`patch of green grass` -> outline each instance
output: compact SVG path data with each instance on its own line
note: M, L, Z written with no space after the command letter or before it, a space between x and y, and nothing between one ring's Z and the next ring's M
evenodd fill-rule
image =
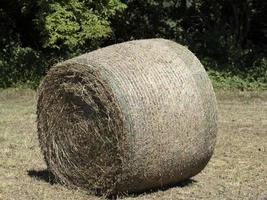
M250 91L257 90L266 90L267 88L267 82L263 79L261 79L257 80L251 77L247 76L248 77L243 77L240 75L235 75L229 72L221 72L213 70L208 70L208 73L211 80L214 88L216 89L231 90L242 90L242 91L246 90Z

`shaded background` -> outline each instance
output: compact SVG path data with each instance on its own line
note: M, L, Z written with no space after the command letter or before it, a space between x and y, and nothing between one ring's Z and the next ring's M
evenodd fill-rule
M208 71L215 87L228 89L235 88L243 90L262 89L267 89L267 1L259 0L173 0L146 0L142 1L134 0L123 1L115 0L21 0L0 0L0 87L5 87L26 85L28 87L37 87L41 78L45 75L50 66L65 59L105 46L116 43L136 39L160 37L173 40L185 45L194 52Z

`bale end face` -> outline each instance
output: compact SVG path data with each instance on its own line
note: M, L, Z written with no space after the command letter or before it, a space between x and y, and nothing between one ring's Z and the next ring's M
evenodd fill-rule
M121 173L121 153L123 152L122 117L119 109L115 102L114 95L110 92L110 88L103 81L99 79L99 74L95 71L90 70L87 66L75 63L65 63L50 70L42 84L39 91L38 108L38 127L39 139L44 156L49 169L50 169L60 182L70 185L71 184L96 191L101 190L114 190L115 182L116 177Z

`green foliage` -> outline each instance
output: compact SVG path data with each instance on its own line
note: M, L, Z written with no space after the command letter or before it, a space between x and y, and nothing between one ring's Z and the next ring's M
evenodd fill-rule
M208 73L210 78L211 78L213 85L213 87L216 89L222 89L229 90L233 89L244 90L266 90L267 88L267 83L266 81L258 80L252 78L248 76L246 78L239 75L234 75L233 73L229 72L221 72L213 70L209 70Z
M36 21L37 24L42 36L43 47L58 48L60 49L65 48L70 49L83 46L90 41L94 43L93 47L97 46L99 40L102 40L108 37L111 33L109 18L115 15L117 11L121 11L126 7L118 0L109 0L95 1L89 0L85 1L81 0L67 0L63 1L59 0L50 1L44 0L39 0L40 9Z
M237 0L233 1L225 0L216 1L200 0L129 0L124 3L119 0L21 0L2 0L0 7L0 87L6 87L19 83L38 84L39 79L44 75L50 66L57 62L109 44L135 39L159 37L170 39L185 45L195 53L209 72L216 87L236 87L242 89L265 88L267 80L267 20L267 1L255 0Z
M31 48L27 47L23 48L17 44L13 44L11 48L7 46L3 51L5 51L6 55L0 55L0 70L1 74L0 79L0 87L4 87L11 86L18 83L27 83L33 86L39 83L40 78L45 72L47 65L44 60L40 55L40 54Z
M227 90L231 89L246 90L255 90L259 89L263 90L267 90L267 59L263 57L264 58L260 58L257 60L247 60L248 63L252 63L254 65L247 71L243 70L243 71L237 68L233 70L228 66L222 67L218 68L218 64L214 59L206 58L202 59L201 61L202 63L208 70L209 77L211 78L213 85L216 88L227 89ZM240 62L245 62L244 60Z
M123 10L126 6L118 0L101 0L97 1L89 0L65 0L61 1L57 0L47 1L49 0L22 0L18 1L14 0L3 0L0 9L0 79L0 87L6 87L14 85L27 85L34 87L38 84L40 79L46 72L50 66L59 61L93 49L97 48L109 37L112 32L110 25L110 18Z

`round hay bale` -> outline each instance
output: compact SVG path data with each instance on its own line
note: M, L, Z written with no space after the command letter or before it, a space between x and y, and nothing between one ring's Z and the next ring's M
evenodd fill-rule
M92 191L111 194L123 192L135 192L168 185L187 179L197 174L205 167L213 152L215 143L217 128L217 111L215 95L210 81L203 67L197 58L186 48L172 41L161 39L149 39L132 41L114 45L91 52L58 64L50 69L40 86L37 111L38 117L38 131L41 148L48 167L60 182L70 185L74 185Z

